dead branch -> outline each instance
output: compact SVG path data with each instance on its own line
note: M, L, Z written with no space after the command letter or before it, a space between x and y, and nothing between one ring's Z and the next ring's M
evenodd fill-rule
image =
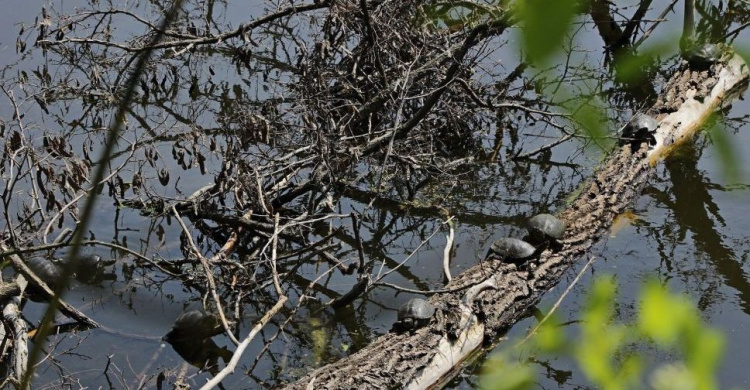
M454 234L453 221L453 216L443 223L448 225L449 229L449 233L446 237L446 243L443 254L443 265L444 275L447 282L450 282L452 279L450 271L450 264L451 254L453 247Z
M285 295L280 296L278 301L257 323L250 332L237 347L230 361L225 368L221 370L218 374L204 385L201 389L204 390L211 389L215 387L229 374L233 373L244 351L257 334L266 324L274 316L279 312L288 299Z
M21 301L21 294L26 286L26 281L23 276L18 276L13 284L18 291L19 294L7 300L3 299L4 304L2 312L3 316L3 322L6 326L3 328L10 330L12 341L13 354L12 359L13 363L12 368L12 376L14 384L18 389L21 377L23 378L28 367L28 332L26 323L22 317L19 305Z
M209 262L203 255L196 246L191 233L185 224L176 208L173 206L172 210L176 218L183 230L183 234L186 236L194 255L199 259L204 271L211 295L226 335L230 338L235 345L239 344L230 327L226 318L221 300L218 294L216 283L213 276L213 271Z

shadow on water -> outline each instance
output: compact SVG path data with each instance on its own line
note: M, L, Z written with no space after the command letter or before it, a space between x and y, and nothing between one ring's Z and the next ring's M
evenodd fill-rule
M677 242L684 242L691 232L696 253L702 258L708 259L723 279L723 283L737 291L744 312L750 315L750 284L740 261L741 256L734 252L732 247L727 244L719 231L725 223L718 206L708 190L722 190L724 189L711 183L697 167L700 155L700 151L694 142L685 145L671 158L664 162L672 184L666 193L651 187L645 192L673 212L674 224L668 229L677 229L668 233L675 237ZM675 271L670 255L663 255L662 260L670 273ZM699 303L702 309L706 309L711 302L706 302L704 295ZM713 283L707 294L715 293L717 286Z

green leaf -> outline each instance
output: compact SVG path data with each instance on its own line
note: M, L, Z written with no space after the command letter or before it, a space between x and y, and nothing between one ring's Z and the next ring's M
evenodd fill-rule
M651 387L655 390L696 390L697 386L693 377L689 370L682 364L674 363L661 366L652 373L650 381Z
M502 354L496 354L485 362L480 383L480 389L487 390L519 390L532 389L535 373L529 365L516 362L512 362Z
M686 342L688 348L685 352L688 369L692 374L698 389L703 390L712 390L718 388L716 382L715 373L721 360L723 353L725 341L723 334L715 330L703 326L699 323L700 330L689 336Z
M601 101L593 97L591 98L577 98L565 104L571 112L576 122L580 124L580 128L583 133L595 139L603 140L607 133L604 124L605 122L603 105Z
M611 320L617 286L612 276L595 280L586 302L584 310L584 330L591 328L595 330L602 326L606 326Z
M645 365L656 363L648 360L648 354L632 354L633 347L649 339L656 342L658 349L664 349L683 359L663 365L655 369L648 382L655 390L717 390L716 372L724 349L724 336L719 332L705 325L698 310L685 296L668 292L662 284L655 280L650 281L643 287L637 322L630 325L613 323L615 309L617 286L613 278L598 278L593 283L581 313L580 334L574 341L568 342L556 319L552 316L531 340L541 353L565 354L570 352L566 346L572 346L572 353L585 377L597 388L612 390L644 388L642 377ZM527 389L532 387L535 372L525 364L510 361L505 353L496 355L486 362L481 380L481 389ZM521 352L517 350L511 356L516 356Z
M665 39L653 43L646 48L638 51L637 53L627 52L629 53L622 52L615 64L617 81L628 84L633 84L642 82L649 83L653 80L661 62L658 60L661 53L670 53L673 49L675 39Z
M520 0L517 4L517 12L523 22L522 35L522 42L531 63L542 64L560 49L560 45L571 25L575 12L577 2L572 0Z
M554 352L562 350L565 345L565 336L560 327L559 319L553 315L547 319L547 321L542 324L534 338L536 345L543 351L548 352Z
M679 300L674 297L669 295L666 289L657 281L650 281L646 286L642 295L641 306L638 319L638 325L641 332L648 337L663 346L670 346L675 344L679 337L681 328L689 314L685 311L690 309L686 306L684 301Z

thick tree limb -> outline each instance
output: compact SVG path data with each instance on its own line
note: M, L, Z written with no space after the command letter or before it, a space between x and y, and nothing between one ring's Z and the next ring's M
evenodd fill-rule
M21 312L18 305L20 298L17 298L12 301L7 303L3 309L3 322L11 329L11 333L13 340L13 376L18 379L23 377L28 365L28 335L26 323L21 316Z
M11 298L11 297L19 295L21 291L20 287L17 283L13 282L14 283L8 283L0 285L0 302L4 302Z
M23 377L28 366L28 336L27 325L21 315L21 311L19 307L21 300L21 295L25 289L28 283L22 275L18 275L15 282L2 285L2 298L0 298L0 302L3 302L2 317L5 326L2 327L3 339L3 347L2 354L4 355L8 348L12 345L13 356L12 359L12 373L11 377L14 384L18 384L19 379ZM12 343L8 344L6 329L10 332Z

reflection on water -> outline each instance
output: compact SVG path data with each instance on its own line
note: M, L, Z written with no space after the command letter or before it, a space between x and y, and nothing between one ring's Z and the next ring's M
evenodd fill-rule
M712 184L698 169L698 151L694 143L686 145L673 159L666 160L665 164L671 183L671 196L667 199L657 198L673 211L676 231L671 232L674 238L683 243L689 235L695 247L695 256L710 263L709 266L722 278L714 283L708 283L704 280L699 282L706 291L698 302L702 310L717 302L711 302L709 297L715 294L719 284L723 283L735 289L740 297L742 309L746 314L750 314L750 283L741 261L743 253L738 252L747 249L740 247L732 247L720 231L726 228L727 224L721 213L719 205L715 203L709 191L724 191L720 185ZM666 257L665 264L668 271L673 272L674 264Z
M217 315L212 314L202 310L193 310L181 314L176 320L170 331L164 336L164 340L173 346L175 351L188 362L201 370L206 370L215 376L220 370L218 362L220 357L226 365L233 354L225 347L221 348L213 341L211 337L221 334L224 330Z

